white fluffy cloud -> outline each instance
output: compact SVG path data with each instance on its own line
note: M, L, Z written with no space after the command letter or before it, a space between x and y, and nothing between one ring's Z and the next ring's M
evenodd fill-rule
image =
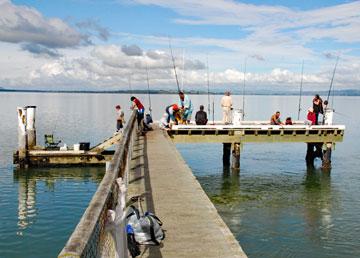
M51 48L64 47L71 47L79 45L83 40L87 40L85 36L80 33L60 19L56 18L46 18L36 10L32 8L24 6L18 6L13 4L7 0L0 0L0 41L15 43L30 43L39 44L43 46Z

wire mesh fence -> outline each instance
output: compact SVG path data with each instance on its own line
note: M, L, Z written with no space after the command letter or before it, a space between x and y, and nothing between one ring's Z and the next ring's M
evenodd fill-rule
M107 211L110 209L114 210L117 203L118 193L119 190L115 182L118 177L124 178L124 182L127 184L128 178L127 174L129 169L134 138L136 134L136 112L133 112L123 133L122 139L107 170L105 175L100 184L89 205L71 236L65 246L60 253L58 257L74 258L77 257L89 257L93 258L102 257L115 257L116 245L111 233L106 229ZM128 250L123 250L125 254Z

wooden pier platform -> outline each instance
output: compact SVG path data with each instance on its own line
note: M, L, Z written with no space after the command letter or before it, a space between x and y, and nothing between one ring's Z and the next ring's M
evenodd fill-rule
M261 142L298 142L313 143L317 142L321 143L332 142L342 142L345 130L345 125L305 125L304 122L291 125L271 125L267 122L257 121L247 121L243 124L239 125L226 125L222 124L208 125L196 125L192 124L188 125L174 125L168 132L174 142L193 143L198 143L202 142L211 143L232 143Z
M166 231L166 238L160 247L153 246L145 249L142 257L167 257L171 258L190 257L219 257L223 258L232 257L246 257L238 242L228 228L207 196L168 136L165 131L157 129L147 133L145 137L139 138L135 144L134 149L132 169L129 175L129 187L128 196L144 194L145 198L144 205L144 210L154 211L156 215L160 217L164 223L163 227Z

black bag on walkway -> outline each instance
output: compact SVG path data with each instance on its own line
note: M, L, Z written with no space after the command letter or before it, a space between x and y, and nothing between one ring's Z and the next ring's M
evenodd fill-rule
M161 227L162 226L162 222L157 216L150 212L143 213L141 205L139 198L139 205L141 212L133 205L130 206L127 216L127 224L131 226L134 232L134 236L137 243L144 245L159 245L161 241L165 238L165 234Z

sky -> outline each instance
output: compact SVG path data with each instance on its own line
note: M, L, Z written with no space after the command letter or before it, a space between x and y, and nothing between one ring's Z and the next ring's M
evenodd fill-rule
M360 1L321 0L317 1L293 0L266 1L252 0L241 1L229 0L209 0L205 1L187 0L50 0L0 0L0 87L18 89L75 90L113 90L146 89L148 77L151 89L177 89L174 64L180 87L186 90L195 89L206 90L209 83L210 89L229 90L241 89L245 81L247 90L285 90L298 91L302 79L304 89L328 90L337 58L338 62L334 79L334 89L360 89Z

